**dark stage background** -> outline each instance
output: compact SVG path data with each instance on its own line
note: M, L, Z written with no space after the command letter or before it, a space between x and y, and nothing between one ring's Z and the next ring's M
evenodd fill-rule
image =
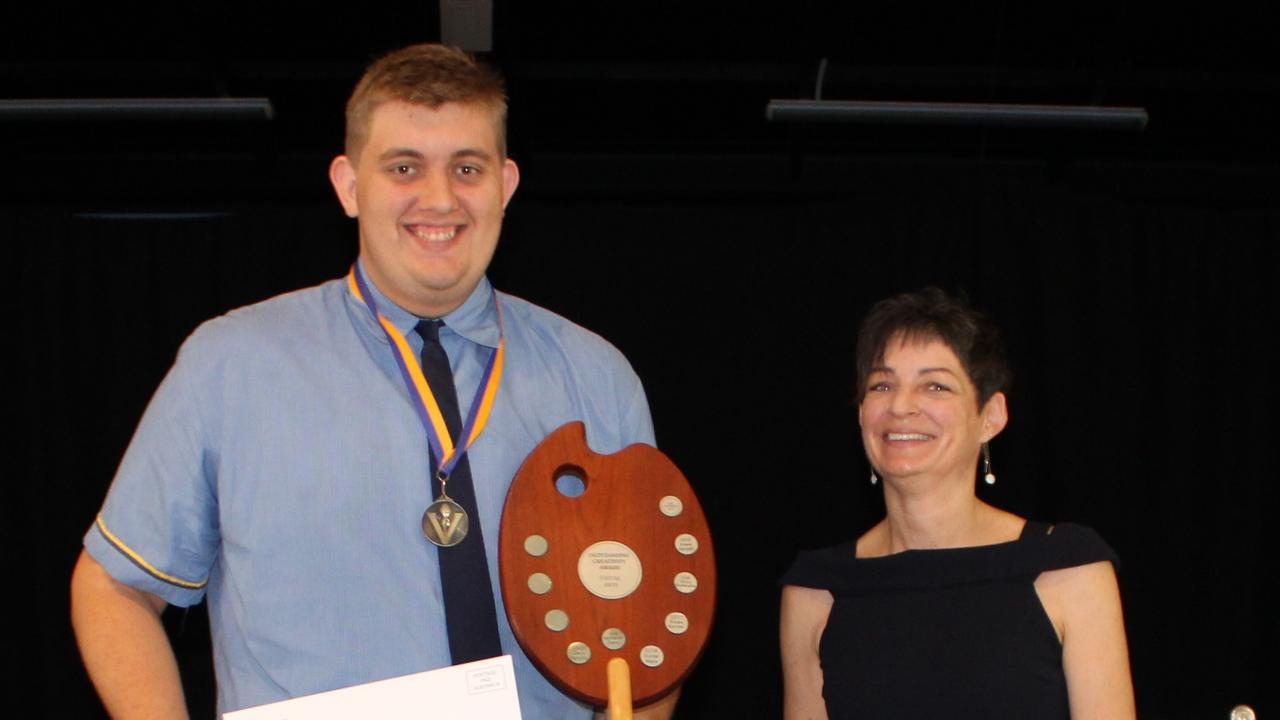
M1146 718L1225 718L1233 704L1251 703L1263 719L1278 713L1275 532L1277 382L1272 376L1280 164L1274 125L1280 79L1265 21L1222 9L1158 16L1126 3L1048 11L1006 2L983 10L888 10L844 3L745 13L743 6L499 4L492 57L509 75L512 153L524 172L491 274L497 286L550 307L603 334L626 352L647 385L661 446L683 467L709 512L721 573L719 616L708 652L686 686L679 717L772 717L781 713L776 579L798 551L856 536L883 512L866 476L851 398L853 332L874 299L930 283L964 290L1004 328L1016 371L1009 429L992 444L999 484L980 493L994 504L1031 517L1093 524L1118 550L1139 711ZM15 694L57 718L102 714L81 667L67 621L67 575L132 429L183 338L205 317L343 273L355 255L355 229L330 195L324 170L341 143L341 104L369 58L401 44L440 37L435 3L391 2L322 20L245 5L158 13L37 7L12 20L0 64L2 98L268 96L278 113L268 122L0 119L6 174L0 199L0 229L10 260L10 316L19 323L6 405L13 417L4 507L15 568L5 670ZM1152 119L1145 133L770 125L763 118L767 99L810 97L824 56L826 99L933 100L1146 106ZM170 614L194 715L212 715L207 629L202 610Z

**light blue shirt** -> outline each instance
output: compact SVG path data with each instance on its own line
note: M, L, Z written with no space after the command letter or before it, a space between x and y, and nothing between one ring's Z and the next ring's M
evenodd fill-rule
M419 522L431 498L427 442L382 330L340 279L227 313L200 326L184 344L170 372L154 395L119 468L99 518L84 539L89 553L116 579L185 607L208 597L220 713L302 695L449 665L436 548L423 537ZM641 383L620 353L600 337L521 299L500 293L506 344L505 370L488 425L469 452L504 651L513 655L523 715L530 719L586 716L589 711L553 689L522 653L506 621L498 578L498 531L506 490L524 458L548 433L566 422L584 420L592 450L608 454L635 442L653 444L652 424ZM462 407L467 409L499 336L490 284L484 279L464 304L444 318L441 340L449 356ZM380 309L419 352L422 341L413 330L418 320L371 288Z

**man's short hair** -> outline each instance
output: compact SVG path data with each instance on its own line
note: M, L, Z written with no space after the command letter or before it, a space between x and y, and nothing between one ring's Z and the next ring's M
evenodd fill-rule
M346 107L345 153L355 158L367 140L370 120L376 107L385 102L398 101L420 105L435 109L446 103L465 103L482 105L493 113L499 153L505 158L507 102L503 78L496 70L462 51L438 44L418 44L396 50L373 61L355 87Z

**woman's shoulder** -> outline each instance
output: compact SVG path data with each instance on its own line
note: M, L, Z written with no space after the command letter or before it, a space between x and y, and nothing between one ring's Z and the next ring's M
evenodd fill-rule
M851 572L856 562L856 540L850 540L829 547L800 551L795 560L779 581L781 585L789 585L828 590L840 584L840 580Z
M849 541L828 547L800 552L792 565L781 579L780 584L829 590L833 593L934 587L1017 578L1034 578L1043 572L1109 561L1118 567L1118 556L1095 530L1084 525L1028 521L1017 540L992 545L936 550L911 550L879 557L858 558L856 541Z
M1017 544L1023 547L1026 556L1040 565L1039 571L1054 570L1085 565L1102 561L1108 561L1118 568L1119 560L1117 555L1096 530L1088 526L1067 522L1052 523L1028 521Z

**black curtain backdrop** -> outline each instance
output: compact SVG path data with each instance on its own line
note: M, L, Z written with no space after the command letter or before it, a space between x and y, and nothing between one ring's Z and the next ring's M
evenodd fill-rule
M629 356L647 386L661 447L685 470L708 511L721 573L719 611L709 650L686 686L679 717L774 717L781 713L776 580L798 551L857 536L883 513L877 490L869 486L850 395L856 324L871 303L887 294L932 284L967 292L1004 330L1015 370L1010 426L991 446L999 482L979 495L1019 515L1092 524L1117 549L1140 715L1150 718L1223 718L1236 703L1250 703L1264 719L1280 711L1276 690L1276 537L1267 524L1275 507L1277 404L1270 325L1279 309L1273 287L1279 214L1267 196L1276 186L1276 172L1189 166L1067 165L1048 162L932 163L826 157L801 150L757 164L746 182L720 159L649 158L636 176L628 158L602 156L577 176L571 162L529 158L491 274L497 286L554 309L609 338ZM236 306L342 274L355 255L355 227L324 192L223 202L216 193L151 209L141 197L101 204L86 187L59 196L0 206L0 228L16 262L17 359L8 384L17 433L8 435L17 466L4 484L12 550L26 577L13 582L6 675L51 717L96 717L102 712L82 670L67 621L67 578L135 423L183 338L202 320ZM200 609L170 616L195 716L212 716L207 629Z

